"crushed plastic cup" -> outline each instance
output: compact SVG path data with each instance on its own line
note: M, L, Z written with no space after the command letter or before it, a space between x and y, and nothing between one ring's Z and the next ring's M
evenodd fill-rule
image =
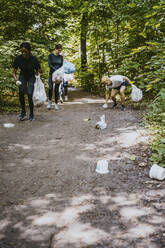
M96 128L99 129L104 129L108 126L107 125L105 122L105 115L103 115L100 117L100 121L96 123Z
M2 125L6 128L10 128L15 126L15 124L11 123L5 123Z
M154 179L161 180L165 179L165 168L158 166L160 165L155 164L154 163L150 169L149 173L149 177Z
M97 162L96 171L96 172L101 174L105 174L109 172L108 165L108 161L106 160L100 160Z

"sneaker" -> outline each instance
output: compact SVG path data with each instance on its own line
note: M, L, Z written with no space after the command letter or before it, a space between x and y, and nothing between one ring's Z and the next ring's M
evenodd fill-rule
M68 101L68 96L65 96L65 101Z
M64 98L60 97L60 102L63 103L63 99Z
M29 118L30 122L31 121L35 120L33 115L30 115Z
M26 113L21 113L18 118L18 120L22 121L26 119Z
M55 103L55 110L59 110L59 108L58 104Z
M108 108L108 104L105 103L103 106L103 108L106 108L104 109Z
M121 108L122 111L125 111L125 105L122 105Z
M112 108L115 108L117 105L117 103L113 103Z
M50 110L52 105L52 101L48 101L47 109L49 109Z

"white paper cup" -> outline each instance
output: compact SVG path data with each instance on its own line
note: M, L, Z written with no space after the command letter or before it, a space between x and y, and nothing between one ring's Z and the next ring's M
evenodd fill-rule
M96 171L96 172L101 174L105 174L109 172L108 168L108 164L107 160L100 160L97 162Z
M155 179L159 180L163 180L165 177L165 168L158 166L160 165L154 164L151 168L149 173L149 177Z

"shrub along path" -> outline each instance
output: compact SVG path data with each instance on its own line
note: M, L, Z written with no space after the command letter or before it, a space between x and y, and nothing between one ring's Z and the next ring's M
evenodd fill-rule
M72 91L69 96L72 101L62 104L59 111L47 111L45 106L35 109L36 120L32 122L26 121L18 122L15 115L1 115L0 126L1 137L0 142L0 227L0 248L39 248L43 247L60 248L99 248L103 247L112 248L163 248L165 241L164 229L165 199L164 182L158 182L150 179L148 175L150 163L149 156L148 138L142 123L142 112L130 106L123 113L118 105L116 109L110 109L105 110L102 108L103 100L78 91ZM97 161L101 159L107 159L109 164L109 174L99 174L95 171ZM105 114L107 129L99 130L94 127L102 114ZM8 122L14 123L16 127L5 129L3 124Z

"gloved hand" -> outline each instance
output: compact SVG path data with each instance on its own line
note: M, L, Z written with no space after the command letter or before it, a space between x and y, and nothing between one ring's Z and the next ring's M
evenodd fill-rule
M17 80L16 83L17 86L19 86L23 83L21 81Z
M103 108L106 108L104 109L108 108L108 104L105 103L103 106Z

